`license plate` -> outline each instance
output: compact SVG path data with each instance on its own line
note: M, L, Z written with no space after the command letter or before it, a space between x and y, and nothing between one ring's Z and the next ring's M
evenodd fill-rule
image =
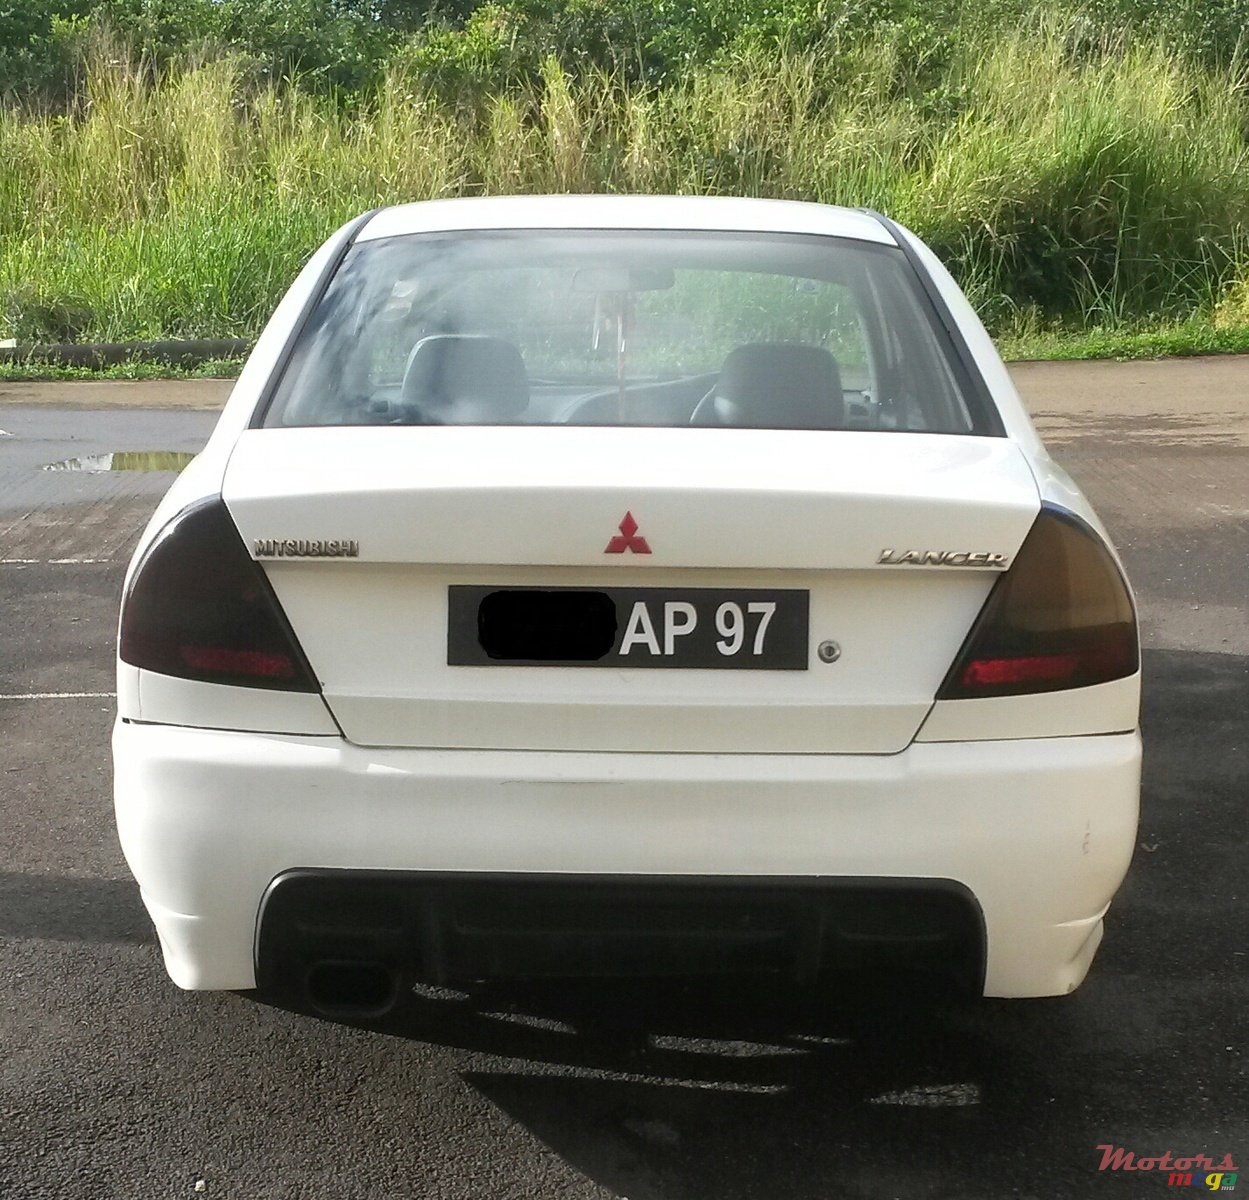
M579 667L807 670L809 593L796 589L610 588L505 588L457 585L449 587L448 660L449 665L574 666Z

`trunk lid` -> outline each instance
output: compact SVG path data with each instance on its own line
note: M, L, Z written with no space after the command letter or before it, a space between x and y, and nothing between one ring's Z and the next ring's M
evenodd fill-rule
M1021 450L1007 439L923 434L706 429L499 427L337 427L251 430L241 435L226 472L222 494L251 552L257 552L345 735L356 744L489 749L724 752L894 753L909 745L996 576L991 566L880 562L883 550L1010 556L1018 549L1040 507L1035 483ZM661 589L794 590L809 594L808 664L805 670L734 670L448 664L448 595L457 586L496 588ZM837 662L821 662L816 647L832 639L841 649Z

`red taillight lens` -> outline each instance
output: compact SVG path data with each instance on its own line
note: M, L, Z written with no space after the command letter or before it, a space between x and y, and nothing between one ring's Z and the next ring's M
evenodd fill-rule
M220 497L194 504L169 521L150 545L134 573L122 605L119 653L125 663L167 675L202 681L288 691L317 692L319 688L260 565L248 553Z
M937 696L940 700L1028 694L1089 686L1133 675L1139 668L1139 647L1135 613L1127 585L1111 553L1094 531L1072 513L1047 505L1041 512L1009 570L995 586Z

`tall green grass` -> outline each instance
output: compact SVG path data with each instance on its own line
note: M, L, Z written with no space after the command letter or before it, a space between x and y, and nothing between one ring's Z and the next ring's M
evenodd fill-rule
M936 87L914 95L905 46L889 36L812 49L747 48L661 88L590 71L573 77L552 60L533 82L457 100L439 99L397 60L376 90L348 105L300 89L250 86L230 59L155 73L118 55L91 61L83 103L67 116L0 109L0 337L105 339L255 333L303 260L336 225L372 205L463 194L604 191L749 194L872 206L908 224L934 245L999 332L1201 319L1249 312L1244 234L1249 201L1245 135L1249 109L1236 67L1209 67L1128 36L1077 37L1070 21L1040 18L1004 37L961 39Z

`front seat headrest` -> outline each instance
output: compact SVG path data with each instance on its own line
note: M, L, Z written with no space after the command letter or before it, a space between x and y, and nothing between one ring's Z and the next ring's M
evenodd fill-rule
M798 344L760 343L737 346L726 358L713 393L713 408L717 424L734 427L809 429L840 429L845 427L845 408L838 365L830 352L822 347Z
M528 376L519 350L510 342L490 336L441 334L426 337L417 342L408 356L402 386L402 404L418 410L430 422L456 424L487 424L515 417L527 407L529 400Z

